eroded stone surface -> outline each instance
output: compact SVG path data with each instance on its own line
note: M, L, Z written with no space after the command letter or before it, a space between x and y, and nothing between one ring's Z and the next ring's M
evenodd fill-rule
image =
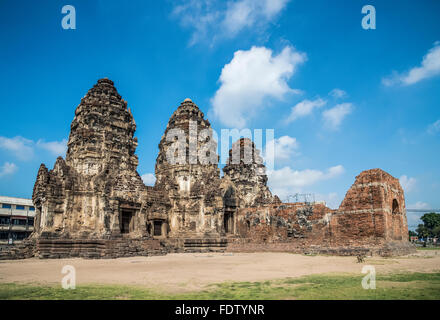
M274 198L271 193L267 185L267 180L266 169L259 151L251 140L247 138L242 138L233 144L232 148L229 152L229 157L226 166L223 168L225 184L228 182L235 188L235 195L239 208L252 207L267 204L274 202Z
M159 145L159 152L156 162L155 172L156 176L155 189L164 190L171 202L171 208L168 213L168 219L170 227L170 237L218 237L222 232L223 203L220 187L220 172L218 166L218 156L216 152L216 144L212 139L211 125L204 117L203 112L189 99L185 99L171 117ZM183 135L183 142L180 147L174 140Z
M118 93L111 80L101 79L86 95L76 109L69 138L66 159L59 157L50 172L43 163L39 170L33 193L33 200L36 207L35 236L42 237L104 238L122 234L127 228L131 237L140 237L145 235L145 210L142 205L146 198L145 186L136 170L138 161L135 151L138 139L134 137L136 126L130 110L125 102ZM123 210L128 218L123 220L122 214Z

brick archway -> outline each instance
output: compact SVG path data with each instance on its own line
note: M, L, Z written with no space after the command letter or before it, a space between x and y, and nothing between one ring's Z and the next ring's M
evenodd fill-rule
M397 199L393 199L392 204L392 239L395 240L402 240L402 217L400 207L398 202Z

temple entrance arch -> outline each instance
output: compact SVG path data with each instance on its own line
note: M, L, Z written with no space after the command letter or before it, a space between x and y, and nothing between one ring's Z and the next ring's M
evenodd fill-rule
M399 206L397 199L393 199L392 206L392 213L394 214L398 214L400 213Z

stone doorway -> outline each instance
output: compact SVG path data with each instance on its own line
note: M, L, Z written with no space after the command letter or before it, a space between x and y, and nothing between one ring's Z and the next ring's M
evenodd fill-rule
M225 233L233 234L234 232L234 213L232 212L225 212L224 217L224 223Z
M132 223L134 212L131 210L124 210L126 209L122 210L121 215L120 228L121 234L126 234L131 232L132 228Z
M162 227L163 221L159 220L155 220L153 223L153 231L154 236L162 236Z

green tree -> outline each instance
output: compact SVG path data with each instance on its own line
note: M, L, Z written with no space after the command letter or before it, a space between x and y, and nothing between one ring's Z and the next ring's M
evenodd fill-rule
M433 230L433 233L434 237L440 238L440 226L436 226Z
M432 212L433 213L427 213L425 214L420 218L423 222L423 224L420 224L416 230L418 236L423 238L430 237L438 237L440 234L440 214Z
M427 239L425 238L429 236L429 230L423 225L425 224L419 224L416 230L417 234L419 238L422 238Z
M426 228L430 229L428 230L433 230L435 227L440 226L440 213L436 213L432 212L433 213L427 213L422 216L421 219L423 222Z

